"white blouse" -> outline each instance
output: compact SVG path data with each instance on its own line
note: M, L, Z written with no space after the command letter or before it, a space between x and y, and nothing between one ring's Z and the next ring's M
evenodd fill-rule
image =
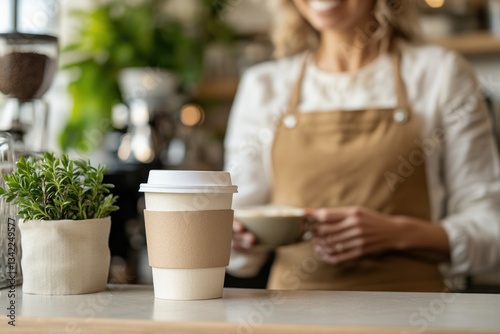
M444 227L448 235L451 247L451 265L444 265L440 268L445 276L480 273L500 263L500 167L497 148L492 133L492 125L473 70L461 56L440 47L427 45L414 45L404 43L400 45L402 53L401 71L413 113L419 115L423 121L421 146L427 156L427 171L433 220ZM239 188L239 193L234 196L234 208L269 203L272 183L270 152L274 131L273 122L279 114L285 111L293 85L305 55L296 56L260 64L248 70L243 77L231 112L225 144L226 152L226 170L230 171L234 182ZM306 112L314 110L351 110L370 107L394 107L397 103L391 56L382 54L373 62L354 73L335 73L321 71L310 61L307 66L302 89L301 111ZM245 277L256 275L267 256L266 252L256 251L251 254L232 253L228 272L236 276Z

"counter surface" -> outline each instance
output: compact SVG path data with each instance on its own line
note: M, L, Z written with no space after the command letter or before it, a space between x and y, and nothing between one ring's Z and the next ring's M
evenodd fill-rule
M47 296L22 294L21 287L17 287L15 303L16 327L8 326L9 317L2 316L0 326L1 333L154 333L170 332L175 333L295 333L400 333L430 333L500 333L500 295L417 293L307 291L278 291L243 289L225 289L223 299L199 301L173 301L154 299L152 286L110 285L106 291L94 294L70 296ZM0 314L7 314L10 300L6 289L0 291Z

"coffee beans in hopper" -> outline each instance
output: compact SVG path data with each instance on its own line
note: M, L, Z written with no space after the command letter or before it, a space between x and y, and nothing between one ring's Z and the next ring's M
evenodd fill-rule
M0 57L0 91L7 96L16 98L20 100L27 100L39 98L47 91L51 83L56 67L55 60L45 55L31 52L13 52Z

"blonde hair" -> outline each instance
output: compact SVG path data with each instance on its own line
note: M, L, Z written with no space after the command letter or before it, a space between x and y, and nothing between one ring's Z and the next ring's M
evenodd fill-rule
M274 18L273 27L271 33L271 38L275 47L275 57L281 57L292 56L307 50L313 50L319 45L319 34L299 12L292 0L270 0L271 8ZM372 13L377 25L377 29L370 34L374 42L380 42L387 47L393 39L398 37L410 41L414 41L418 39L419 31L418 19L415 1L409 0L376 0L374 9Z

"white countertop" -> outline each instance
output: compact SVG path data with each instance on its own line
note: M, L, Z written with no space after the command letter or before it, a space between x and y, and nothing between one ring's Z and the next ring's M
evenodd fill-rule
M278 291L243 289L225 289L223 299L199 301L173 301L154 299L152 286L110 285L106 291L95 294L68 296L49 296L21 294L21 287L17 287L15 303L16 309L16 328L7 325L8 318L1 316L0 333L162 333L166 331L174 333L287 333L417 333L423 330L427 333L500 333L500 295L374 292L296 291ZM6 290L0 290L0 314L5 314L9 301Z

